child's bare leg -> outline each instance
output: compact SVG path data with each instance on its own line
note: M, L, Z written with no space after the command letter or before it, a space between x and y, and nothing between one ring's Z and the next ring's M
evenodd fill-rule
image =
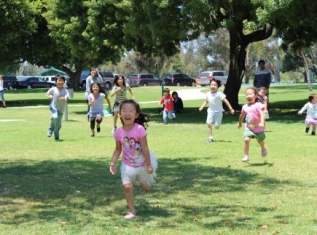
M257 140L260 146L262 151L266 149L265 144L265 142L263 141Z
M312 129L311 135L315 135L316 129L316 124L311 125L313 126Z
M142 184L141 187L143 191L147 192L151 190L151 185L149 184Z
M248 162L249 160L249 147L251 138L249 137L244 137L244 158L241 160L244 162Z
M114 121L113 125L114 123L114 127L116 127L118 118L118 113L120 112L114 112Z
M261 149L261 153L262 157L264 157L268 154L267 153L266 147L264 141L257 140L260 145Z
M125 196L127 204L128 207L131 213L135 214L134 200L133 191L133 183L128 183L124 185Z
M208 137L212 137L212 124L207 124L207 127Z
M249 147L251 138L249 137L245 137L244 140L244 154L245 156L249 156Z

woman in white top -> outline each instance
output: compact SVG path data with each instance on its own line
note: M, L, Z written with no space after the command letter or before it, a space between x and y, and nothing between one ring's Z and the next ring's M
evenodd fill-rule
M6 108L5 100L4 95L4 83L2 75L0 75L0 96L2 100L3 106L3 108Z

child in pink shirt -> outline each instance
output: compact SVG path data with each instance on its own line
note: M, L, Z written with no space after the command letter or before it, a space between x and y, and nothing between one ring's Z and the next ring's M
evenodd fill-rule
M121 153L122 153L121 174L122 183L124 187L126 201L129 211L124 218L131 219L136 216L136 212L134 204L133 186L135 181L139 181L143 190L145 191L149 191L156 175L157 162L154 154L149 151L147 140L147 134L145 129L149 120L149 116L141 112L139 104L132 100L125 100L120 103L119 110L120 116L123 126L117 129L114 135L116 146L111 159L110 167L110 171L112 174L116 174L116 163Z
M264 142L265 136L265 116L264 118L265 107L263 103L257 101L258 95L257 89L255 87L251 87L246 90L245 95L248 102L247 104L243 105L241 113L239 119L238 128L241 128L244 117L246 121L245 125L244 138L244 158L241 160L244 162L249 162L249 146L251 138L256 138L261 148L261 154L264 158L267 154L267 150Z

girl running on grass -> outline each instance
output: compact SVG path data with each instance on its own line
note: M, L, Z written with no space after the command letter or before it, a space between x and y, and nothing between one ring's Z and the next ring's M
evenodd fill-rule
M88 102L89 110L88 115L90 124L91 134L92 132L91 137L95 137L95 125L97 122L97 132L99 133L101 130L100 125L103 119L104 115L104 110L103 103L105 98L108 104L108 108L111 109L111 106L110 101L107 95L107 92L104 91L100 84L96 83L93 83L90 88L90 93L88 96Z
M311 125L313 127L312 130L311 135L315 135L316 134L317 116L317 98L316 94L312 94L308 96L308 101L302 108L298 113L298 114L302 114L306 109L307 111L305 122L306 125L305 132L308 133Z
M261 148L261 154L264 158L267 154L267 150L264 142L265 136L265 119L264 115L265 107L258 99L258 93L256 87L251 87L246 89L245 96L248 103L243 105L239 119L238 128L242 128L242 122L245 117L245 121L246 119L244 134L244 158L241 160L244 162L249 162L249 146L251 138L256 138Z
M117 122L119 110L119 106L122 101L127 99L127 91L129 91L131 95L131 98L134 99L133 93L128 83L127 85L125 82L124 76L120 75L118 76L116 76L114 80L114 85L111 93L111 97L115 96L115 99L113 107L114 125L112 131L112 133L115 133L117 126Z
M123 126L117 129L114 135L116 146L111 159L110 167L110 171L112 174L116 174L116 163L122 151L121 175L122 183L124 187L125 197L129 211L124 218L131 219L136 216L136 212L134 204L133 186L135 181L138 180L141 186L144 191L149 191L156 175L157 162L154 154L150 153L147 141L147 136L146 129L150 116L141 112L139 104L132 99L128 100L122 101L119 110L120 116Z

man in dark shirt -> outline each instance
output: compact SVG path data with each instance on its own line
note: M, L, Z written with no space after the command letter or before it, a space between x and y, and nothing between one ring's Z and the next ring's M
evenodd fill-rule
M271 81L271 71L265 68L265 64L264 60L261 60L258 62L259 70L255 72L254 76L254 80L253 83L254 87L259 88L263 87L267 88L267 95L266 93L267 99L267 108L268 108L269 90L270 85Z
M271 72L267 69L265 68L265 64L264 60L261 60L258 62L259 70L255 72L253 86L254 84L254 87L258 88L262 87L266 87L269 92L269 89L271 81Z

